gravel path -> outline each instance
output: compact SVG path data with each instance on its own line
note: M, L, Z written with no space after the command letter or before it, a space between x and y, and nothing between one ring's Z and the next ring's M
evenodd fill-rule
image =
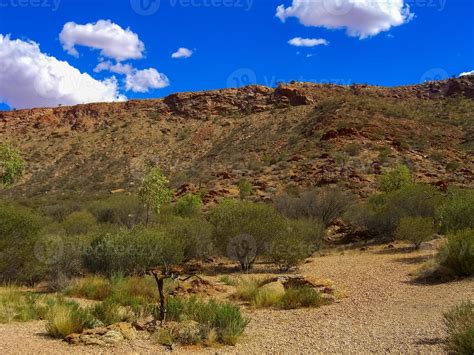
M332 279L338 289L342 289L347 296L335 304L316 309L304 309L287 311L277 310L248 311L251 321L244 336L237 346L203 350L203 352L252 354L273 353L421 353L431 354L443 353L443 341L444 334L441 314L462 299L474 299L474 280L470 279L439 285L423 285L411 283L409 274L418 267L426 252L404 253L394 249L387 250L375 249L362 252L353 251L315 258L301 268L301 274ZM146 341L136 341L113 348L72 347L62 342L44 337L44 324L38 321L25 324L0 325L0 348L3 353L156 353L165 349L152 346ZM177 352L197 352L197 348L177 349Z

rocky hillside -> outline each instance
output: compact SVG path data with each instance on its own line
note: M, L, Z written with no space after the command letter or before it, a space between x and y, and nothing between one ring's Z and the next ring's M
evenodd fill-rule
M362 197L368 196L375 188L376 175L398 163L406 163L414 170L417 180L445 187L451 185L474 186L474 76L403 87L387 88L362 85L344 86L295 83L281 85L276 89L260 86L171 95L163 99L91 104L65 107L0 112L0 140L8 142L21 150L28 165L27 173L18 185L2 194L18 198L33 198L48 199L81 196L85 198L109 193L116 190L134 191L143 174L145 163L152 160L164 169L179 194L204 189L207 203L224 196L236 196L240 179L248 179L253 186L253 199L269 200L279 192L337 183L346 186Z

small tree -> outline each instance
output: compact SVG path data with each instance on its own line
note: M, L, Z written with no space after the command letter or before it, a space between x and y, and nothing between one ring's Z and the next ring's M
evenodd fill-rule
M412 184L412 178L411 173L407 166L403 165L399 165L393 169L381 175L378 180L379 190L383 192L391 192L396 191L408 185Z
M0 187L4 188L9 186L13 184L23 173L25 168L25 162L21 157L18 151L13 148L5 143L0 143Z
M251 195L252 191L252 186L248 180L244 179L243 179L239 181L239 195L241 200L245 200Z
M400 240L405 240L409 241L413 243L416 249L420 248L422 242L426 241L432 238L435 232L434 227L433 219L429 218L419 217L406 217L401 219L398 227L395 233L396 238Z
M148 172L144 178L138 193L139 199L147 207L146 222L148 226L150 210L152 210L159 214L162 206L171 202L172 195L172 191L169 187L169 181L158 167L149 167Z

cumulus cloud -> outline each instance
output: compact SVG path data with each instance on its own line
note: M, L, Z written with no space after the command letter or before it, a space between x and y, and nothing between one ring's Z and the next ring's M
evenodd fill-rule
M0 35L0 101L5 103L14 108L51 107L61 105L72 105L81 103L122 101L127 98L119 94L115 77L101 81L92 78L89 74L81 72L64 61L60 61L54 57L42 53L38 44L31 41L13 40L8 36Z
M75 45L84 46L100 50L100 54L105 57L112 58L118 61L130 59L142 59L145 48L143 43L136 34L129 29L124 29L118 25L108 20L100 20L95 23L90 23L83 25L77 24L73 22L69 22L65 24L60 34L60 40L65 50L70 54L77 57L79 55Z
M324 39L317 39L305 38L297 37L292 39L287 43L293 46L302 47L312 47L322 45L329 45L328 41Z
M461 73L459 76L460 77L474 75L474 69L473 71Z
M159 73L155 68L150 68L143 70L134 70L130 73L126 75L125 83L127 91L131 91L141 93L145 93L152 89L158 89L163 88L169 86L169 80L165 74Z
M184 58L188 58L192 56L193 55L193 51L187 48L180 48L170 56L174 59Z
M401 25L410 21L414 16L410 11L409 5L405 5L404 0L292 0L291 6L287 7L283 5L278 6L276 15L283 23L288 18L293 17L297 18L304 26L321 27L332 29L346 29L348 35L361 38L361 39L376 35L393 27Z
M134 69L132 65L128 64L116 63L114 64L110 61L102 61L95 67L94 72L108 71L119 74L126 74L131 73Z

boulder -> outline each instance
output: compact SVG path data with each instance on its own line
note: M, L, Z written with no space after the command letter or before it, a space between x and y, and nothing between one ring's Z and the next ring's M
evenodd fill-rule
M261 290L266 290L275 294L276 295L278 295L283 296L285 292L285 287L282 282L278 281L274 281L276 282L271 282L261 286Z

